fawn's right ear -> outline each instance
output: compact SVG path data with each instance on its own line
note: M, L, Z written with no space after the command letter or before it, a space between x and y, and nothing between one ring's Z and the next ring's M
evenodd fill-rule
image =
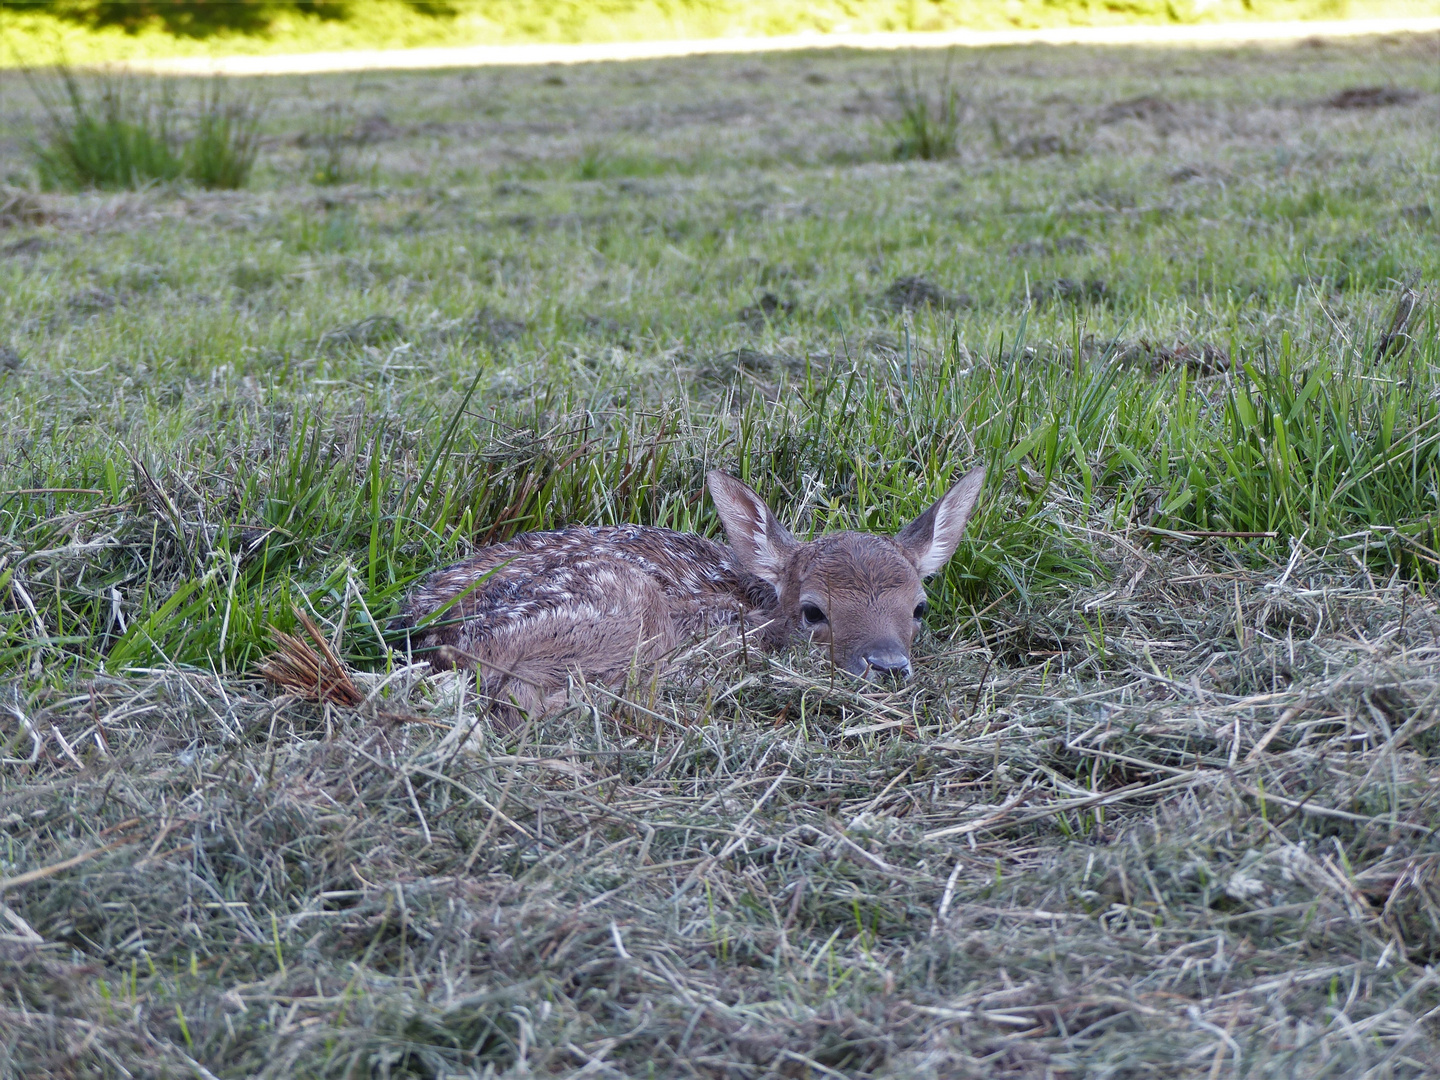
M797 543L792 534L779 522L761 497L744 483L717 470L707 473L708 486L728 539L744 569L766 580L779 591L786 564Z
M985 466L973 468L951 487L943 497L897 534L896 540L910 552L922 577L934 574L943 568L955 552L982 487L986 472Z

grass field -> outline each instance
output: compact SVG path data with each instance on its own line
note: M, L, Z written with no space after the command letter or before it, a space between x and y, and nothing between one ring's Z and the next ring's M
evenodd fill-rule
M1004 49L945 56L819 53L580 67L275 79L239 84L266 107L259 166L247 190L34 194L25 149L41 113L21 76L2 73L0 246L0 1076L447 1076L1429 1077L1440 1054L1440 542L1440 338L1432 288L1440 267L1436 38L1240 50ZM856 683L808 653L689 656L659 685L575 688L573 708L512 733L490 731L466 688L388 651L385 625L416 577L488 540L567 522L643 521L718 533L702 473L719 465L755 484L798 532L899 526L977 461L992 469L970 536L932 593L913 683L886 691ZM307 610L346 664L356 705L286 694L255 669ZM934 99L948 64L960 109L955 157L897 162L897 84Z

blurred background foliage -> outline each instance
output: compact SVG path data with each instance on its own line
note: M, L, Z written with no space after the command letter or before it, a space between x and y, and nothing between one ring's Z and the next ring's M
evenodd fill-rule
M16 11L47 15L91 27L118 27L131 32L155 28L176 36L203 37L222 32L268 33L282 14L300 14L319 20L351 20L363 5L352 0L8 0L6 6ZM457 14L454 4L424 0L404 0L405 5L420 13L440 19Z
M0 6L0 66L50 62L58 52L74 63L156 56L302 51L329 49L544 42L574 42L822 33L1036 28L1057 26L1351 18L1440 14L1440 0L8 0Z

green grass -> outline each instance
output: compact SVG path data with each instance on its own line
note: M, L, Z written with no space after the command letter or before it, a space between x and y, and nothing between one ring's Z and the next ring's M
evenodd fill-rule
M41 188L78 190L88 187L126 188L173 180L180 176L185 165L172 144L173 101L162 93L156 102L128 101L123 87L112 83L99 88L92 99L71 73L63 74L64 101L47 101L47 135L32 151Z
M222 1076L563 1074L676 1075L1112 1076L1139 1063L1168 1076L1425 1075L1437 1047L1436 655L1433 624L1440 486L1434 40L1393 39L1251 51L1003 49L956 56L950 72L969 97L950 159L893 161L892 61L842 53L267 81L249 187L30 195L0 238L0 878L5 906L0 1075L157 1069ZM992 470L967 542L931 591L914 684L883 694L835 675L821 656L695 658L657 686L577 689L575 708L513 734L486 729L464 750L474 701L387 651L387 623L419 576L496 538L567 523L647 522L719 535L702 476L718 465L753 483L797 532L896 528L979 462ZM314 613L372 701L358 710L289 699L254 674L297 605ZM15 162L43 111L17 75L0 75L0 156ZM1370 110L1325 104L1378 75L1407 99ZM363 168L314 184L327 130ZM934 99L947 58L915 56L914 87Z
M199 89L189 111L177 98L174 85L162 83L144 90L125 78L100 77L91 80L63 66L51 77L32 77L30 86L44 111L40 134L27 147L43 190L130 189L185 179L207 189L233 189L245 186L258 154L259 104L232 90L229 98L219 80Z
M894 77L893 97L899 116L893 123L890 132L895 141L892 153L896 160L940 160L954 156L957 152L956 141L965 116L958 89L953 85L948 65L932 96L930 89L921 87L917 76L912 69L909 80L897 70Z
M194 28L170 26L160 17L123 23L86 16L87 4L67 5L75 17L63 18L36 5L12 4L0 9L0 29L9 48L0 53L0 67L49 62L59 53L72 64L166 57L489 44L621 41L848 32L923 32L956 29L1004 30L1089 25L1398 17L1436 15L1435 0L1144 0L1102 4L1087 0L823 0L619 0L604 4L573 3L568 0L452 0L443 4L408 3L403 0L370 0L363 4L328 4L307 12L302 5L272 4L266 17L256 19L249 13L233 27L202 4Z
M199 98L193 133L184 146L185 175L200 187L211 189L236 189L245 187L259 154L258 136L263 105L249 98L238 95L233 101L226 98L220 82L216 80Z

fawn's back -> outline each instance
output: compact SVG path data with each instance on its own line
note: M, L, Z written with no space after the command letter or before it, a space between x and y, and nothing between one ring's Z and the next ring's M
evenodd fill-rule
M552 532L523 534L430 576L410 599L400 623L411 628L408 649L436 666L474 669L487 696L527 712L544 711L560 704L573 674L617 685L638 665L653 666L686 641L725 626L756 632L755 645L772 650L798 634L826 644L836 663L857 675L910 674L910 647L926 604L922 578L940 569L955 550L983 481L984 469L974 469L896 536L837 531L804 543L791 536L753 489L718 471L709 475L709 486L731 547L688 533L646 526L573 527Z

